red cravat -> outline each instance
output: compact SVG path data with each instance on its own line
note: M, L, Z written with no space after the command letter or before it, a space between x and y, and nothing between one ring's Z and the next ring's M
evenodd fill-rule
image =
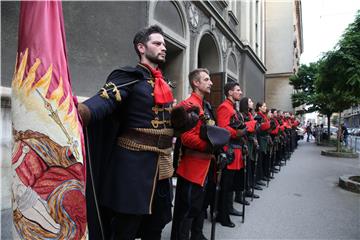
M168 84L164 81L162 73L160 69L158 68L155 69L146 64L142 63L141 64L145 66L149 69L155 80L154 91L154 96L155 104L159 105L162 104L172 103L173 101L173 95L171 90Z

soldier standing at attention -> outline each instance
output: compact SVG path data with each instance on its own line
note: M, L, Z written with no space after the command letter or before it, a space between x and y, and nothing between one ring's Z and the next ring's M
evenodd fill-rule
M125 67L114 70L108 77L105 86L94 96L77 106L85 127L88 123L87 134L91 159L88 169L87 190L88 219L90 239L107 239L128 240L137 238L154 240L161 239L162 230L171 219L172 186L170 181L173 174L173 166L171 156L173 132L170 122L170 113L172 108L173 96L169 85L165 82L158 64L165 62L166 54L166 48L162 29L157 26L151 26L136 33L133 42L135 50L139 57L139 63L134 67ZM98 212L94 207L94 202L98 202ZM100 236L102 224L104 236Z
M213 84L210 78L208 69L198 68L189 73L189 81L193 91L190 97L178 104L186 109L197 109L200 119L196 126L181 135L182 153L181 158L177 170L177 183L171 237L172 240L188 240L191 232L191 239L207 239L203 236L202 231L205 214L205 201L208 190L209 182L214 180L208 175L212 173L211 164L215 157L212 152L211 146L207 140L200 134L200 130L203 125L215 125L215 118L211 110L210 104L204 100L204 96L210 93Z
M219 221L223 226L230 227L235 227L235 224L231 220L229 215L241 216L242 213L233 208L233 191L241 191L244 186L243 167L244 169L244 164L242 156L242 146L244 143L244 138L246 134L246 127L242 115L236 110L235 105L236 101L240 101L242 94L241 88L237 82L230 81L224 86L224 90L226 98L223 102L217 109L218 122L218 126L224 128L230 132L231 138L228 146L224 146L224 150L233 152L233 158L223 170L222 174L220 195L218 208L219 212L217 221Z
M260 180L268 181L269 180L266 175L267 173L267 169L269 169L269 161L267 153L268 147L268 139L269 135L268 131L270 128L270 121L267 116L266 113L267 109L266 104L265 102L258 102L255 109L256 113L255 117L254 118L258 123L259 124L259 128L257 134L258 141L259 145L259 153L257 169L257 174L256 172L257 180L257 184L262 185L260 186L264 186L267 185Z

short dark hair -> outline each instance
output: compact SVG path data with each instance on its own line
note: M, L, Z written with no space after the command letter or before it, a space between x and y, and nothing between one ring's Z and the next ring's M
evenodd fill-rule
M231 90L234 90L235 86L240 86L238 82L233 81L229 81L225 84L224 88L224 92L226 97L230 96L229 95L229 91Z
M154 33L158 33L162 35L164 35L164 33L162 29L157 25L152 25L137 32L133 40L133 44L136 52L139 57L141 57L140 54L140 53L137 47L138 44L141 43L145 45L149 40L149 36Z
M272 108L271 111L271 113L275 113L273 112L278 111L274 108Z
M201 72L204 72L208 74L209 75L210 73L208 69L204 68L198 68L194 70L189 73L188 77L191 88L194 90L194 86L193 81L198 79Z

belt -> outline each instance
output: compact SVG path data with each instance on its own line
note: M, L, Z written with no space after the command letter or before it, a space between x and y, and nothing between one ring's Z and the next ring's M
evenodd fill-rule
M185 150L184 148L184 152L183 155L186 156L202 158L214 158L214 155L212 154L202 152L195 150L191 150L193 149L186 148Z
M135 129L129 129L121 135L121 137L130 139L137 144L149 146L156 147L160 149L167 149L172 147L172 141L173 137L168 135L157 134L153 134L149 133L136 131Z

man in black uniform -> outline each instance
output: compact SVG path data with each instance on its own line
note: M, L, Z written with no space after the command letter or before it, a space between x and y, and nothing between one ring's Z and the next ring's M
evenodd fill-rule
M158 64L165 62L166 50L162 29L157 26L151 26L140 31L135 35L133 43L140 60L138 66L120 68L113 71L108 77L105 85L97 94L78 106L79 113L85 125L88 123L88 141L90 148L91 161L89 163L87 184L88 220L90 235L90 239L101 239L98 218L102 219L105 239L133 239L137 237L154 240L161 239L161 233L166 224L171 221L171 202L172 198L171 177L173 173L173 168L171 156L173 131L170 124L170 116L173 100L172 91L164 80ZM94 196L98 198L100 218L94 208Z

